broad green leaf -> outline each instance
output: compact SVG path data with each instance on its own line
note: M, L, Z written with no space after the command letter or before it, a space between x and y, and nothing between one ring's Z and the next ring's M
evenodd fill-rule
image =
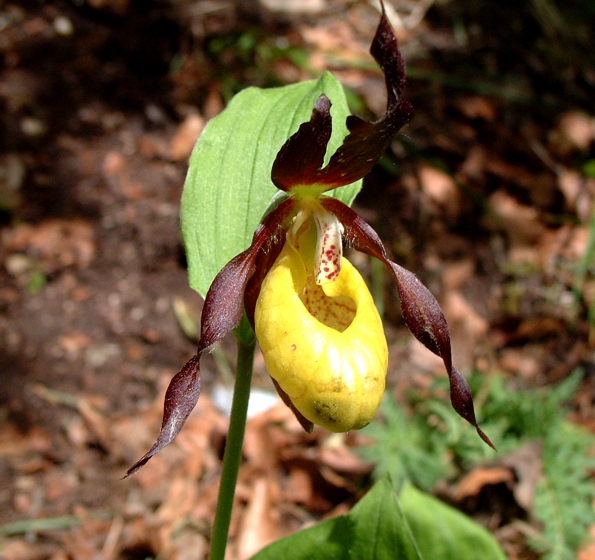
M320 79L268 90L249 88L237 94L223 112L208 123L192 153L181 204L181 219L188 263L190 286L205 296L215 276L228 261L250 245L253 233L271 200L278 191L270 179L271 167L277 153L286 140L296 131L301 123L309 120L314 103L321 93L325 93L332 102L333 131L326 156L326 162L342 142L347 133L345 120L349 113L343 87L331 73L324 73ZM338 189L330 193L350 205L362 185L360 181Z
M376 483L366 495L352 510L349 514L328 520L306 530L294 534L271 545L256 555L252 560L277 560L281 559L302 560L423 560L412 537L389 477L387 476ZM441 558L431 554L425 560Z
M504 553L494 538L487 530L467 516L434 497L419 490L410 484L406 484L400 495L400 504L424 559L453 560L506 560Z

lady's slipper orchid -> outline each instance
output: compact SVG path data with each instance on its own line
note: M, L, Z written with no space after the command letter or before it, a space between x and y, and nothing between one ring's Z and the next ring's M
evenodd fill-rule
M388 99L386 114L373 124L352 115L347 119L349 134L324 168L323 163L332 128L329 99L323 94L317 99L311 117L281 148L272 167L272 182L285 193L281 202L265 216L255 232L251 246L228 263L215 278L207 294L201 319L201 335L196 355L174 376L166 392L162 427L156 443L126 474L133 474L176 437L197 402L200 391L199 361L203 352L235 328L245 312L257 336L268 368L278 392L308 432L315 423L337 432L361 428L371 421L378 409L384 389L388 355L382 324L368 289L356 269L342 255L342 242L385 263L396 283L405 322L416 338L443 360L450 381L452 405L457 412L474 426L484 442L494 447L477 424L469 384L452 364L448 325L435 298L413 274L390 260L377 234L360 216L342 202L323 193L352 183L368 173L387 148L393 137L411 118L412 107L402 96L405 84L404 64L392 29L384 12L370 50L384 73Z

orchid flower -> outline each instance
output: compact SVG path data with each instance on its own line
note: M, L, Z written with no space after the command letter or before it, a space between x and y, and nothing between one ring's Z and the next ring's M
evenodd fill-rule
M126 474L134 473L176 437L198 400L200 392L200 363L201 354L239 325L244 313L253 328L276 389L308 432L317 424L336 432L362 428L374 418L384 393L388 354L382 323L364 279L342 254L344 243L383 262L397 285L404 320L415 337L442 360L449 378L451 403L456 412L475 427L480 437L493 448L492 443L477 424L470 388L460 372L452 364L449 328L437 300L414 274L390 260L378 235L352 208L324 193L358 181L372 169L399 130L412 118L412 106L404 99L405 69L395 36L384 11L370 51L384 73L388 99L386 114L374 123L350 115L346 122L349 133L324 168L325 153L332 132L331 103L323 93L316 102L309 121L302 124L281 148L272 166L272 182L282 192L256 229L251 246L231 260L215 278L205 298L201 321L201 336L196 353L173 378L166 392L162 428L154 445Z

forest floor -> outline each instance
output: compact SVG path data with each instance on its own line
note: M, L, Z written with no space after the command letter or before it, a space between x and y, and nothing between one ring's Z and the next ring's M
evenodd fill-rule
M0 3L0 333L0 557L9 560L74 559L139 560L150 557L186 560L206 558L227 424L221 395L227 393L235 343L227 339L203 361L203 392L197 408L175 442L135 476L122 480L127 468L149 448L158 433L166 384L194 352L196 343L179 325L198 321L202 301L188 286L179 220L179 205L190 151L206 121L220 112L232 93L247 85L270 86L316 77L325 69L333 71L350 91L358 112L370 116L384 113L384 84L367 51L379 17L372 3L337 0L304 1L298 11L288 11L289 2L149 2L109 0L72 3L57 1ZM415 117L368 179L354 206L378 230L392 258L418 275L438 298L451 327L455 363L461 371L503 375L514 389L549 387L581 368L580 388L567 407L573 422L595 432L595 327L587 315L595 302L589 247L595 196L595 118L585 113L595 74L568 69L560 78L542 67L528 36L525 54L503 64L491 48L505 37L488 34L490 19L480 15L462 31L449 18L449 4L437 7L423 14L390 11L410 73L407 96L415 108ZM250 419L231 530L231 559L246 559L264 545L317 520L348 511L368 485L373 467L356 452L371 439L364 434L331 435L320 428L306 435L285 406L276 400L261 357L256 357L255 386L271 394L273 406ZM478 509L486 486L515 488L519 474L494 462L469 469L465 493L452 492L450 501L491 528L512 559L539 558L525 543L532 517L527 502L516 503L517 517ZM386 283L384 313L390 353L388 388L400 401L407 390L424 388L443 374L441 362L414 341L402 322L396 289ZM587 542L579 553L581 560L595 559L595 551ZM370 275L369 260L353 255L356 264ZM460 488L460 477L442 487Z

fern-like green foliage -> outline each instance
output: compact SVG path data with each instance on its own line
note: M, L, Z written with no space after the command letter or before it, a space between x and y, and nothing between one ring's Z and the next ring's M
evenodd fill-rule
M526 390L510 390L504 377L473 374L469 380L473 393L481 397L477 400L484 403L477 411L480 422L502 455L514 451L528 441L540 440L542 447L542 478L536 490L533 513L544 529L539 538L528 543L543 556L543 560L569 560L575 558L577 549L587 536L587 528L595 522L593 503L595 499L595 483L588 474L595 469L594 445L595 436L565 420L569 409L565 405L576 391L582 378L582 372L578 370L557 386ZM376 443L360 450L363 457L377 464L375 477L389 472L396 482L410 481L424 490L431 490L439 480L456 476L471 465L494 459L496 454L479 441L473 430L460 421L452 409L445 404L446 384L440 380L428 395L410 394L408 412L389 397L382 403L380 420L371 424L365 431Z
M577 557L575 552L585 538L587 527L595 522L593 503L595 496L595 485L588 472L595 468L595 459L589 455L593 446L593 436L576 426L562 422L549 431L544 439L543 456L543 478L538 485L535 497L534 508L535 515L544 524L543 539L531 543L536 550L545 552L544 560L572 560Z
M374 475L378 479L388 471L397 487L407 480L424 490L431 490L438 481L453 473L449 466L445 456L447 448L446 442L440 439L440 434L433 435L423 424L427 420L420 415L410 416L392 399L385 398L380 408L381 420L370 424L364 432L375 440L375 445L364 447L359 450L364 458L377 464Z
M501 424L503 429L500 443L502 452L511 447L516 448L519 443L533 439L546 437L554 427L558 426L567 415L568 410L565 405L572 397L576 391L582 378L582 370L576 370L567 378L555 386L545 387L536 389L512 390L508 387L504 378L500 376L493 376L487 382L481 375L473 375L471 382L473 391L482 392L486 389L482 386L486 381L489 385L487 397L481 409L481 416L488 422Z

